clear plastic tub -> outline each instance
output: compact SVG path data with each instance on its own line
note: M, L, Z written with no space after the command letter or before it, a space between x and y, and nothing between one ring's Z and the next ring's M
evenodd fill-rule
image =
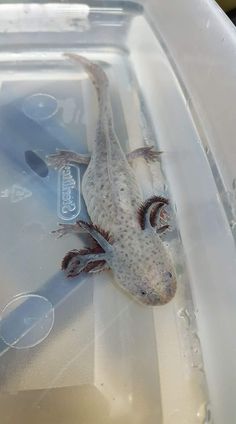
M234 424L236 419L234 403L236 384L235 338L236 308L234 221L234 196L235 184L231 119L222 119L225 107L232 108L235 88L231 83L235 66L229 55L236 47L232 28L214 3L179 0L178 6L159 0L139 4L134 2L118 1L61 4L0 4L1 45L0 60L1 89L0 94L0 155L1 271L0 382L1 424L41 423L192 424L223 423ZM60 270L60 262L66 251L84 245L72 236L57 240L50 234L59 220L65 222L88 218L80 188L85 166L71 169L76 188L73 193L74 211L68 218L63 207L62 188L63 176L46 167L45 156L58 148L87 153L94 138L97 115L97 106L95 92L85 72L64 58L63 52L78 53L101 64L109 77L115 129L124 151L129 151L146 144L153 144L164 152L160 163L146 165L140 158L134 167L136 176L145 198L154 193L169 195L172 206L172 230L165 239L174 259L178 276L178 288L175 298L167 305L153 308L141 306L113 285L110 272L80 277L69 282ZM211 68L224 59L219 58L220 48L213 36L220 32L224 40L225 69ZM227 98L222 87L223 83L231 88ZM228 142L222 145L222 138L226 133ZM198 72L204 64L204 72Z

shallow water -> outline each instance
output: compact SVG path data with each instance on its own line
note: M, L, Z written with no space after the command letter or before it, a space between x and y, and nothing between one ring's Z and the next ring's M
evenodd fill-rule
M4 248L0 255L2 274L1 305L2 312L0 377L2 393L0 399L3 423L27 423L33 420L46 423L70 422L99 423L125 423L204 424L212 422L201 350L201 335L198 329L196 317L205 305L199 304L195 287L196 273L191 264L191 255L199 243L196 233L199 225L204 229L204 210L215 214L208 230L212 234L208 244L214 245L215 229L221 218L221 204L216 201L217 192L208 162L188 107L188 103L165 53L138 7L128 3L126 9L116 2L112 8L103 2L103 7L91 8L90 15L85 7L61 5L63 14L48 6L48 15L54 17L46 22L42 17L39 36L30 46L25 44L31 35L25 30L19 36L13 22L6 23L5 50L1 54L0 131L1 167L0 212L3 225L1 235ZM95 132L97 108L94 90L84 71L69 63L61 54L70 49L100 63L109 77L115 129L123 149L128 151L147 144L153 144L162 151L161 162L147 166L141 159L133 166L144 198L154 194L167 195L171 200L171 231L163 238L174 259L178 280L177 294L170 304L154 309L138 305L115 286L110 273L81 277L70 282L59 272L61 259L68 250L81 247L86 240L71 236L56 240L49 232L56 227L58 220L72 221L76 218L88 219L80 188L85 166L70 171L75 184L69 199L75 206L72 213L67 210L63 196L64 176L46 167L45 156L58 149L69 149L84 153L91 150ZM39 10L26 6L21 12L29 32L31 18ZM62 398L66 400L65 409L58 415ZM194 186L205 181L201 191L194 191ZM54 31L58 27L65 33L60 35ZM206 264L199 262L203 272Z

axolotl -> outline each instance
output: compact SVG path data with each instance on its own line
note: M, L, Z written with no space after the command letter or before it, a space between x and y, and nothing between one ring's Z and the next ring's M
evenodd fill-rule
M168 201L165 197L154 196L144 202L141 195L131 163L136 157L143 157L148 162L157 160L159 153L151 146L140 148L126 155L122 149L114 129L111 103L109 93L109 81L106 73L101 66L80 55L67 53L66 57L83 67L90 78L96 90L98 103L98 116L95 141L92 148L91 157L74 152L61 150L47 157L48 164L58 169L70 163L78 163L88 164L82 183L82 192L91 221L91 224L80 220L73 224L59 224L60 228L54 231L59 238L68 233L77 233L86 232L90 234L93 246L79 250L71 250L65 256L62 262L62 268L70 278L79 275L82 271L87 273L103 271L108 269L112 270L116 283L138 301L144 304L153 306L166 304L175 296L177 282L174 266L170 255L160 236L161 233L167 229L168 225L158 226L160 212Z

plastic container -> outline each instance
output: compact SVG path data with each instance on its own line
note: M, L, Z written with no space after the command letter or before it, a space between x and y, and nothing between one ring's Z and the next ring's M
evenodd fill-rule
M141 3L118 1L61 4L0 4L1 47L0 140L1 267L1 291L0 398L1 424L42 423L188 424L235 423L236 362L235 358L236 342L234 335L236 322L235 189L235 161L233 103L235 96L235 29L214 2L181 0L172 3L161 0ZM97 113L96 98L92 85L83 70L65 60L63 52L77 52L101 63L109 78L115 128L124 150L128 151L145 144L153 144L163 152L161 163L148 166L141 159L135 166L136 175L145 197L153 193L168 194L171 199L174 230L166 238L175 261L178 278L178 291L173 301L162 307L150 308L139 305L116 288L109 273L75 279L69 282L60 270L60 262L65 252L83 244L71 236L57 241L49 232L56 227L58 220L71 222L77 218L88 219L80 188L84 167L71 170L76 188L73 193L74 213L65 216L62 192L63 176L47 168L44 157L58 148L89 152L94 137Z

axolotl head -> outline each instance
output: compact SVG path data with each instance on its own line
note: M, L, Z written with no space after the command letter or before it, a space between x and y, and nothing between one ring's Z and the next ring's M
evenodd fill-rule
M132 233L124 234L114 243L112 257L110 263L116 282L139 302L150 306L163 305L169 302L175 295L177 286L175 270L168 252L157 234L152 231L147 230L141 232L132 231Z

